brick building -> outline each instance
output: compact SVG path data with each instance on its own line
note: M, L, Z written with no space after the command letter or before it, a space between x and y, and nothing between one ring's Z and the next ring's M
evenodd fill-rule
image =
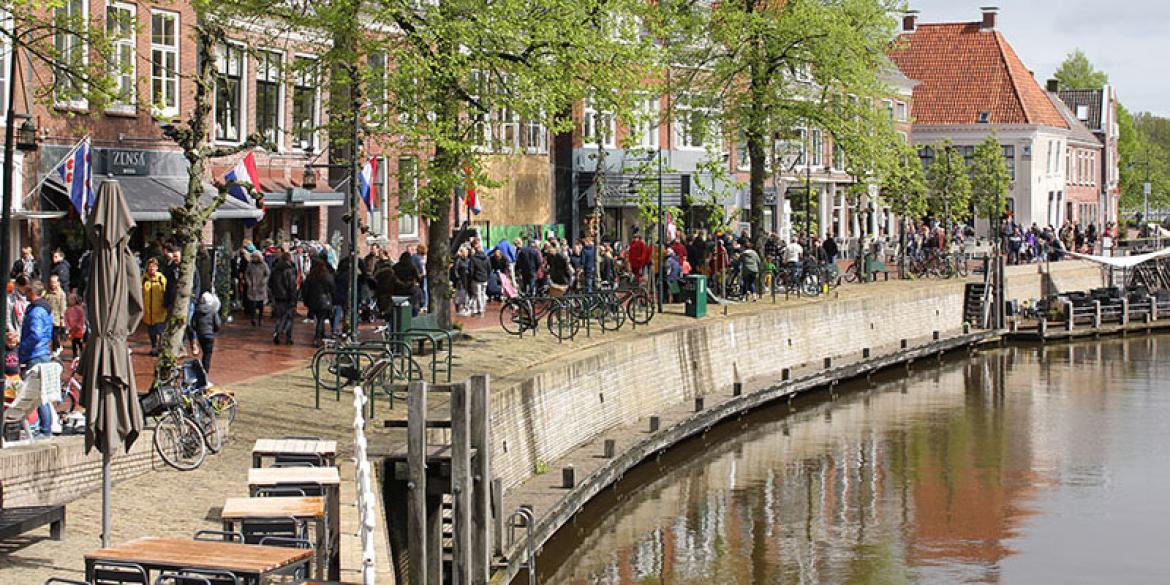
M1103 228L1100 199L1102 191L1101 185L1103 153L1103 144L1076 116L1054 91L1048 93L1050 99L1064 117L1070 128L1065 155L1066 180L1065 185L1065 204L1064 215L1067 220L1079 223L1085 226L1097 224L1098 228Z
M1011 180L1007 203L1019 223L1059 226L1067 216L1066 179L1066 154L1070 131L1069 124L997 28L997 9L984 9L980 22L918 24L918 14L910 13L904 19L901 45L890 57L905 74L920 83L914 87L913 134L915 144L920 145L924 164L929 164L935 157L931 145L949 138L970 162L976 145L993 133L1001 144ZM985 234L987 222L983 218L980 231Z
M1081 89L1061 88L1056 84L1049 90L1056 90L1059 97L1074 114L1076 119L1087 127L1103 145L1101 165L1097 168L1099 192L1099 215L1104 222L1117 222L1119 214L1119 153L1118 148L1120 133L1117 117L1118 100L1113 86L1107 85L1099 89Z

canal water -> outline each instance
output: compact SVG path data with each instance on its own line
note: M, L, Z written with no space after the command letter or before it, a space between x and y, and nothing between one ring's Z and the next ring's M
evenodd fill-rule
M764 410L719 428L635 470L565 527L539 557L540 584L661 584L890 583L1170 583L1170 555L1165 536L1170 526L1170 337L1139 337L1069 345L1020 347L954 356L883 374L874 380L841 386L835 400L826 393Z

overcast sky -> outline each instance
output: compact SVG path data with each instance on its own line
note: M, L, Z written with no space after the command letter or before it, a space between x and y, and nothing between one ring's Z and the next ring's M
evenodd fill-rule
M1170 35L1165 34L1170 24L1170 3L1163 0L1117 0L1110 2L1090 0L910 0L911 8L921 11L919 23L980 21L980 6L1000 6L998 27L1041 84L1053 74L1068 53L1080 47L1097 69L1107 73L1121 100L1131 112L1146 111L1170 117L1170 77L1167 61L1170 57Z

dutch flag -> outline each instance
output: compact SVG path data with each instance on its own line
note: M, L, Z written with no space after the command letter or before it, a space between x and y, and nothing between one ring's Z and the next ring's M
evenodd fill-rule
M372 195L372 187L376 173L377 161L376 157L371 157L362 168L359 177L359 193L366 206L368 211L373 211L377 209L377 201Z
M249 183L251 187L247 188L240 184L232 185L229 189L229 194L238 199L250 205L254 205L253 199L249 196L249 192L260 193L259 175L253 153L249 152L242 158L232 170L225 174L224 179L226 183ZM258 220L245 220L245 225L250 226L255 224Z

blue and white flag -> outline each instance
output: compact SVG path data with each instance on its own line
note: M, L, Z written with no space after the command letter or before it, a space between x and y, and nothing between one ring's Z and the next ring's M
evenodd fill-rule
M92 171L90 138L82 139L74 148L58 165L55 169L61 179L68 190L71 203L81 217L84 218L94 198L91 182Z
M359 175L359 193L366 206L368 211L372 212L377 209L377 203L373 195L372 187L376 173L377 161L376 157L371 157L362 168Z

